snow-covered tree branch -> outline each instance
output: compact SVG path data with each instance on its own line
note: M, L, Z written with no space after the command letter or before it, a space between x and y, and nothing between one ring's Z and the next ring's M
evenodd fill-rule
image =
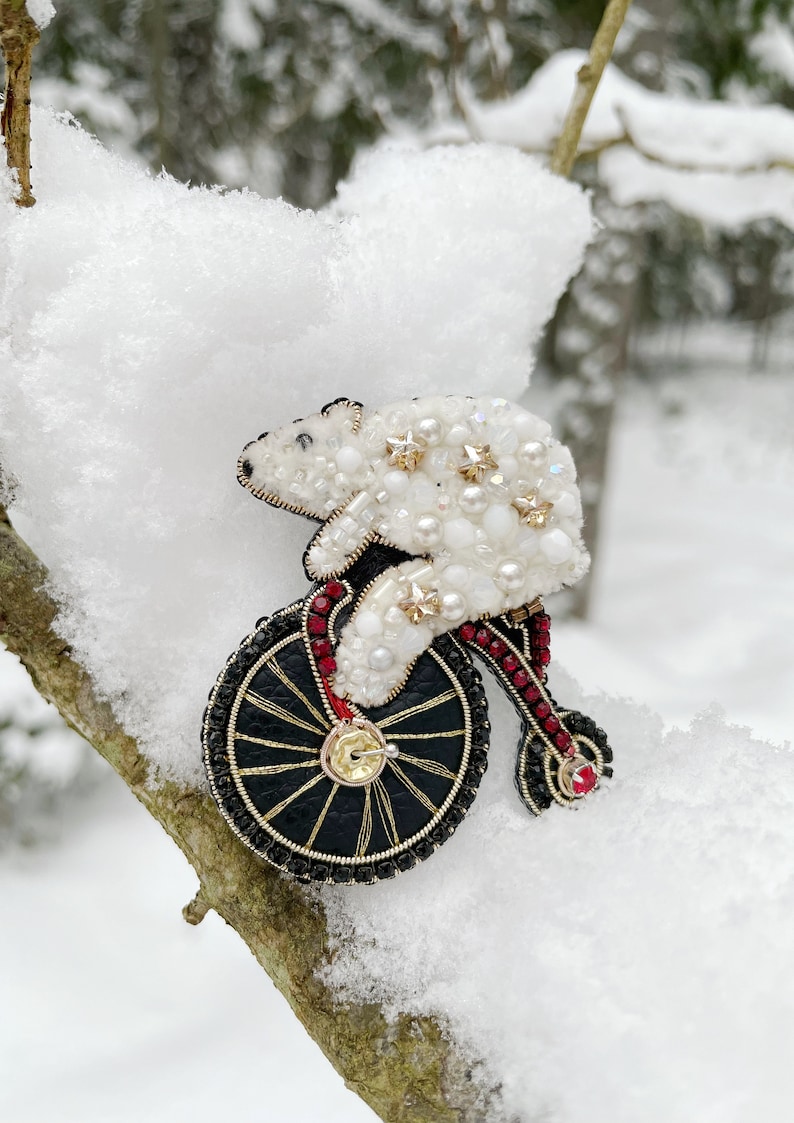
M4 509L0 507L0 641L22 660L42 695L106 758L136 796L182 850L200 878L200 893L185 909L186 920L197 924L210 907L235 929L284 994L295 1013L351 1087L385 1120L463 1123L482 1119L494 1094L471 1076L472 1063L433 1018L404 1016L388 1020L376 1003L342 1003L318 975L328 958L328 936L322 904L260 863L231 836L208 794L174 783L150 784L150 763L117 721L108 703L99 699L90 678L52 627L59 610L46 591L47 571L11 527Z

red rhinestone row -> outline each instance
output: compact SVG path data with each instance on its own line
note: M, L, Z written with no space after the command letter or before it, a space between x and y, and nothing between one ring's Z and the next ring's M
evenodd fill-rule
M336 662L332 655L333 647L328 635L328 615L338 600L344 595L345 589L341 582L331 581L315 594L311 602L307 623L307 629L311 638L311 650L317 661L317 668L323 678L328 678L336 672Z
M531 617L530 626L530 636L531 658L533 669L539 678L543 678L546 666L550 663L550 617L545 613L537 613Z
M569 755L575 751L571 736L563 727L539 687L532 680L531 676L521 665L521 661L488 627L479 627L470 621L459 628L459 635L466 643L474 643L498 663L509 680L531 707L535 718L551 737L557 748ZM545 614L538 614L533 620L539 620L539 627L532 632L532 670L540 680L543 676L543 668L549 661L549 640L550 618ZM545 638L545 642L535 646L535 637Z

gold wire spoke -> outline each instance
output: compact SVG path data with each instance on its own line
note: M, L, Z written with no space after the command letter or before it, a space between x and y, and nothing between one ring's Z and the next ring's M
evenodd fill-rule
M338 783L334 783L330 793L317 819L310 835L305 845L307 848L311 848L322 826L328 812L340 786Z
M416 799L428 810L433 814L438 814L438 809L428 798L409 778L396 762L395 760L389 759L387 763L397 778Z
M370 786L365 787L365 794L364 807L362 813L362 819L356 849L355 857L363 857L370 842L372 831L372 821L371 798Z
M280 666L274 658L268 662L267 666L279 680L285 686L301 701L312 715L322 726L330 727L327 717L318 711L307 697L288 677L281 666Z
M293 770L320 767L320 759L300 762L248 767L238 769L239 776L261 776L274 775Z
M377 778L373 783L373 788L375 795L376 807L384 829L392 844L396 846L400 841L400 837L390 796L381 779Z
M441 704L459 697L454 689L450 689L425 702L415 705L382 720L378 723L381 728L388 728L400 722L406 718L425 713Z
M397 741L412 740L433 740L443 738L451 738L465 735L465 729L460 729L428 733L404 733L397 731L393 732L393 736Z
M425 758L419 757L400 751L400 760L434 775L453 781L457 778L455 773L439 762Z
M294 745L287 743L270 739L257 737L240 733L235 733L235 741L243 741L268 747L293 752L297 752L307 754L317 754L319 750L315 748Z
M270 821L291 804L307 792L326 777L324 772L320 771L317 775L313 777L294 792L261 816L264 821Z
M320 728L292 715L289 711L250 690L244 696L245 700L250 701L255 707L272 716L279 718L289 724L323 737L327 729Z

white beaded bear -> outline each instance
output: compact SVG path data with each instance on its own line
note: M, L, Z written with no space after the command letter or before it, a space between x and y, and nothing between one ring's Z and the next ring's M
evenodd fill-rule
M468 620L497 615L579 580L590 562L581 538L581 505L570 452L550 435L549 425L523 408L499 398L452 395L397 401L370 413L349 399L339 399L319 413L265 434L244 449L237 468L240 482L265 501L323 521L304 556L308 574L321 582L343 572L373 540L383 541L413 556L381 574L368 589L341 634L336 656L335 693L364 706L380 705L400 689L417 657L436 637Z

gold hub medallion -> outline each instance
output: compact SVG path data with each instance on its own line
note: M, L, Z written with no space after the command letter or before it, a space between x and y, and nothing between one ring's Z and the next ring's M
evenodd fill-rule
M386 739L375 724L361 717L339 721L327 735L321 750L320 761L322 769L333 781L348 786L360 786L371 782L382 772L388 755Z

